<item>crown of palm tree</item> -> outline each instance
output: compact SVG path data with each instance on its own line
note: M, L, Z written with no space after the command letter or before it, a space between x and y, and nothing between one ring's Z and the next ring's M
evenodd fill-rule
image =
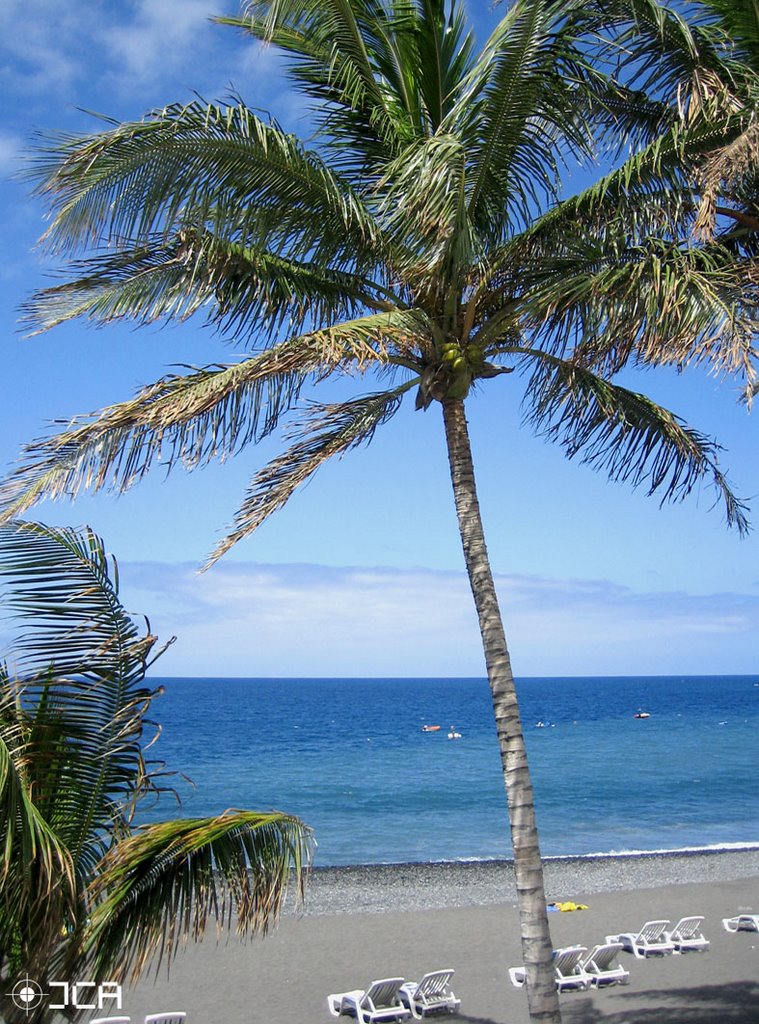
M745 514L719 467L717 446L655 403L611 381L626 364L707 364L716 371L742 375L748 397L754 386L756 195L746 161L757 131L751 102L757 88L746 61L756 43L746 5L701 4L692 24L651 0L616 5L516 0L478 52L458 1L269 0L247 4L240 18L217 18L283 50L291 79L312 101L313 143L308 146L238 102L170 106L138 123L116 124L91 137L60 137L39 153L36 174L54 213L45 244L71 262L72 280L34 295L25 310L38 331L77 316L98 322L180 320L197 313L252 352L236 364L190 367L26 447L23 463L2 489L5 514L18 516L42 496L72 495L83 488L125 490L156 464L189 468L232 455L275 430L288 412L293 444L254 477L232 528L212 557L252 531L325 461L371 438L411 390L424 409L434 400L463 398L484 380L516 369L527 381L520 394L528 421L575 457L668 499L681 498L704 476L713 481L730 523L745 528ZM560 202L560 172L568 160L589 162L603 145L618 152L624 143L636 145L636 153L585 191ZM302 403L304 388L343 373L384 381L380 390L336 403ZM727 229L714 231L715 196L729 165L733 172Z

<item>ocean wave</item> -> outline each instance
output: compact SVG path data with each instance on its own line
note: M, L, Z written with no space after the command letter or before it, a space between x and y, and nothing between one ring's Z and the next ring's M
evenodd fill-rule
M672 848L637 849L627 849L591 852L584 854L577 854L555 855L543 857L545 862L556 861L614 858L631 858L653 856L679 856L713 854L714 853L759 850L759 841L749 842L720 843L695 846L688 846Z
M618 860L644 860L648 858L674 858L708 856L724 854L759 852L758 841L728 843L672 848L602 851L583 854L574 854L543 856L543 864L577 864ZM454 858L431 858L427 860L414 860L396 861L385 859L372 862L359 862L335 864L319 864L313 869L317 872L341 872L354 870L391 869L422 869L426 867L468 867L505 865L509 867L513 866L513 859L499 856L466 856Z

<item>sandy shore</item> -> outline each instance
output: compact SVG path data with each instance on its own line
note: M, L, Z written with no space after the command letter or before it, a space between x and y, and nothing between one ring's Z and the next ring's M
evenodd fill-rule
M520 962L519 930L508 864L444 864L338 869L315 871L304 914L289 914L271 936L246 942L209 939L179 955L167 980L164 969L156 982L146 979L125 993L123 1012L137 1022L148 1012L185 1009L189 1024L253 1024L259 1022L330 1022L325 995L367 985L374 978L392 976L413 978L438 967L455 967L454 989L463 1002L458 1020L472 1024L524 1024L527 1020L525 993L509 985L507 968ZM710 951L643 961L624 953L621 960L631 973L630 986L561 995L564 1024L759 1024L759 934L724 932L720 919L741 912L759 913L759 851L710 855L549 861L546 873L548 899L570 899L588 904L588 911L550 915L554 946L581 943L590 947L609 933L637 929L645 920L703 914Z
M511 862L491 862L384 865L317 869L312 872L307 902L300 912L307 916L337 913L385 913L389 911L442 909L455 907L515 904L514 877ZM547 859L544 864L546 894L548 901L574 899L576 891L589 894L646 888L689 882L712 883L716 881L759 878L759 848L713 853L629 855Z

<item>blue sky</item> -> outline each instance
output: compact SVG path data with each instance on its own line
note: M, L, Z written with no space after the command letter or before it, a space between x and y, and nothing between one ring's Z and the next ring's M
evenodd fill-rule
M416 414L410 404L363 448L321 471L277 516L202 577L196 571L232 517L249 476L276 450L274 440L225 465L164 480L156 475L119 500L104 495L38 507L33 515L48 523L90 523L120 560L123 595L130 609L147 614L156 633L179 638L155 670L167 675L482 675L483 665L453 511L439 410ZM482 509L515 669L519 675L756 672L759 617L759 539L728 532L710 489L670 507L573 463L520 425L518 380L499 378L469 405ZM93 123L78 107L125 119L198 93L211 100L237 89L251 106L271 111L290 128L307 131L304 110L281 76L276 55L207 20L211 13L236 10L232 0L69 0L6 0L0 8L0 76L5 103L0 126L0 202L3 221L0 303L6 384L0 410L2 466L9 469L24 442L44 432L46 424L123 399L176 363L231 361L239 352L197 325L139 330L68 325L40 338L23 339L17 324L19 302L49 278L51 259L33 247L44 228L44 209L14 176L36 130L88 130ZM737 404L735 385L697 373L654 372L629 376L624 383L647 392L724 445L722 463L739 495L754 499L754 521L759 515L758 417Z

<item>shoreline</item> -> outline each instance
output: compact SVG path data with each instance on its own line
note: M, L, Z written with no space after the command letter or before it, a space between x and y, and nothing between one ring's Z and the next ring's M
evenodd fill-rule
M286 914L300 916L323 916L503 905L514 906L516 901L513 861L453 861L318 867L311 868L304 904L296 908L290 901ZM549 901L582 900L595 894L658 888L689 883L705 884L759 878L759 846L736 849L640 852L624 854L596 854L586 857L557 857L544 859L545 896Z

